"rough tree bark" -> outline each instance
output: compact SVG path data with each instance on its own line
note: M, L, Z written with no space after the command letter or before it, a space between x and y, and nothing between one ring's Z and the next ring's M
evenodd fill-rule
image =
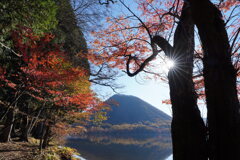
M172 122L172 130L173 152L173 160L207 160L206 139L206 129L203 121L200 115L200 112L197 105L197 96L195 92L194 85L192 78L193 66L194 40L194 25L192 20L189 6L185 2L184 4L179 23L176 29L174 37L174 44L173 48L162 38L158 36L154 37L155 43L164 50L167 56L175 61L175 66L169 71L168 75L170 90L170 96L172 104L173 117Z
M208 0L189 0L191 7L192 15L194 22L197 26L204 50L204 61L203 59L204 68L203 72L204 74L205 90L207 103L208 115L209 141L209 154L210 160L235 160L240 159L240 127L239 104L236 87L236 72L231 62L231 58L230 47L228 37L222 17L221 12Z

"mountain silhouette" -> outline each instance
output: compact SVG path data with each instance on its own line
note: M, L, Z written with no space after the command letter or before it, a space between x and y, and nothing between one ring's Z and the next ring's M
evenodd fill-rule
M166 121L170 122L171 118L170 116L161 111L150 104L137 97L133 96L118 94L117 94L109 98L106 102L111 106L111 110L107 112L108 120L104 121L107 123L113 124L121 124L128 123L126 124L140 123L147 122L147 121L151 122Z

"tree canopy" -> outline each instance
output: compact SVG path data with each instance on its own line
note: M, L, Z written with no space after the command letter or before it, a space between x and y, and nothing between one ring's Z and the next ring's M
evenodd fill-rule
M1 63L0 70L0 103L1 127L0 129L1 141L6 142L10 141L13 136L18 136L22 141L27 141L30 135L40 139L40 148L47 146L52 137L57 137L82 130L81 127L69 127L72 129L67 129L71 124L76 123L82 125L90 121L100 121L105 119L104 115L96 117L102 113L102 109L106 106L97 96L91 88L91 83L89 79L90 71L86 57L80 55L87 54L87 47L83 34L77 24L76 18L70 2L66 0L56 2L52 0L28 2L30 1L6 1L0 2L3 22L0 29L1 35L1 40L0 59ZM61 13L69 13L65 15ZM95 114L95 118L91 117Z

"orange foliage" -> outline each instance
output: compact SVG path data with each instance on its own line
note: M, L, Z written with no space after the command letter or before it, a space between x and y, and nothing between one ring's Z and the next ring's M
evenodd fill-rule
M19 76L19 80L24 84L24 88L28 93L32 97L43 103L47 102L51 104L61 110L65 112L65 117L61 117L63 114L59 117L53 119L58 120L62 118L66 119L67 114L69 114L82 117L77 113L85 112L90 113L86 115L89 115L95 111L100 110L103 105L98 99L95 94L90 88L90 83L88 80L88 73L87 69L80 67L74 67L71 62L67 60L67 54L61 49L61 45L54 43L54 35L50 34L44 34L42 37L34 35L31 29L25 27L21 27L17 30L13 31L12 36L15 50L18 51L21 56L22 64L20 69L23 74ZM7 82L10 87L15 88L16 85L11 82ZM4 76L5 71L1 68L1 77ZM56 116L58 116L56 112Z
M163 100L162 103L165 104L171 104L171 100L167 99L168 100Z
M126 68L126 63L130 55L134 57L130 64L130 71L136 71L144 60L152 54L152 45L151 38L155 35L160 35L165 38L171 43L176 25L176 21L178 21L183 3L183 1L165 0L167 1L155 0L138 0L136 2L138 6L138 13L125 5L125 9L129 10L129 15L120 15L117 17L108 17L106 20L106 28L91 33L95 40L91 44L91 49L88 55L89 60L95 65L99 65L107 62L110 67L117 68L122 70ZM223 19L228 23L226 27L228 30L230 36L230 44L232 43L239 29L238 27L240 22L239 16L237 15L239 8L240 1L236 0L226 0L222 2L216 1L213 2L224 12ZM193 80L195 81L195 87L200 99L204 99L204 85L203 78L201 77ZM233 62L235 64L236 69L239 68L239 36L233 47L232 51L233 55ZM196 45L196 53L195 57L201 61L203 57L202 49L200 45ZM147 68L151 73L156 71L150 68L156 68L157 63L148 63ZM195 68L196 74L201 74L203 67ZM159 79L165 79L160 75ZM158 55L160 55L160 51Z

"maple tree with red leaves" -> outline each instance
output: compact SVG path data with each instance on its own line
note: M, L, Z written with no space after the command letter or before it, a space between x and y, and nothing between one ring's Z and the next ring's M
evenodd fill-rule
M16 95L9 101L8 99L1 101L7 108L6 122L5 127L2 133L2 141L9 141L12 130L13 123L9 123L13 121L18 114L22 115L24 121L26 121L21 128L22 132L21 138L26 141L28 140L28 136L34 128L44 135L40 135L42 147L46 147L50 138L54 131L56 135L57 128L68 127L68 122L77 122L90 121L91 115L100 111L105 104L101 102L90 88L89 75L87 69L79 66L73 66L71 62L67 60L67 53L61 50L61 45L56 44L54 41L54 36L51 34L45 34L42 36L35 35L31 29L27 27L20 27L12 32L12 38L14 46L14 50L18 51L17 62L16 68L11 68L8 65L1 67L1 81L2 87L7 87L12 89L12 92ZM41 124L45 127L40 130L36 127ZM13 73L7 70L13 70L18 71ZM56 124L66 124L60 127Z
M236 0L217 1L201 0L187 0L183 1L177 0L160 1L156 0L141 0L136 2L139 10L137 13L122 0L118 0L118 3L122 5L129 14L125 13L117 17L110 17L106 19L106 28L92 33L95 38L91 45L92 49L88 56L90 61L96 65L102 64L107 62L111 68L118 68L125 71L130 77L145 73L152 75L157 78L166 79L158 69L164 66L165 56L171 59L175 62L175 66L170 69L167 76L170 88L170 93L173 115L172 125L173 155L174 159L179 160L196 159L194 160L219 159L239 159L240 143L240 130L239 125L240 121L239 108L239 104L236 87L236 76L239 76L239 70L238 66L239 62L239 12L240 2ZM197 98L205 100L208 111L207 126L204 124L197 106ZM170 103L167 99L164 103ZM193 27L196 26L198 30Z

